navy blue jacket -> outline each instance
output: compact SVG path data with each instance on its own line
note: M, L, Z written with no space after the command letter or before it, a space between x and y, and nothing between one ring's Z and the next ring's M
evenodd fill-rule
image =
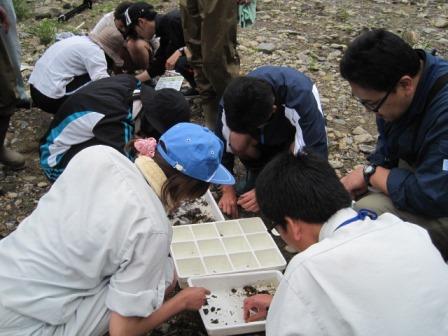
M377 118L379 137L376 150L369 158L371 162L391 169L387 182L387 186L390 198L397 208L421 215L437 218L448 217L448 84L443 87L427 106L424 111L426 100L431 89L437 79L448 72L448 62L440 58L419 50L419 54L425 63L422 75L410 107L400 119L392 122L385 122L382 118ZM406 161L416 171L398 168L399 159Z
M292 68L275 66L262 66L251 72L247 76L265 80L272 86L275 96L275 103L279 110L267 124L259 130L259 134L253 135L258 141L261 152L263 153L263 147L288 149L291 143L295 142L295 149L299 151L306 147L306 151L314 152L326 160L328 155L325 121L321 106L318 92L316 87L310 79L302 73ZM234 157L227 143L229 130L225 122L225 112L221 101L216 134L224 141L227 150L223 158L223 163L228 169L232 169ZM268 156L272 157L275 153L271 150Z

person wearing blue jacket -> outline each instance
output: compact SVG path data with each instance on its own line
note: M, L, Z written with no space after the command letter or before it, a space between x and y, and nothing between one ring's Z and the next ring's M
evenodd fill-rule
M263 66L251 72L246 76L233 79L225 90L221 104L215 133L225 142L226 152L223 158L223 164L232 171L235 154L247 169L246 182L240 182L236 188L232 186L223 186L221 198L219 204L223 212L234 217L238 216L238 205L247 211L255 212L259 210L255 195L255 181L258 174L269 161L280 152L290 150L295 153L304 151L313 152L326 160L328 155L325 120L321 105L318 91L314 83L304 74L292 68L276 66Z
M448 62L422 50L414 49L399 37L390 32L381 29L364 32L352 42L341 59L340 70L342 77L349 82L353 94L366 109L376 114L379 137L375 152L369 157L366 165L357 167L340 181L355 199L365 194L370 186L381 192L370 192L356 202L356 208L369 208L379 213L392 212L404 220L418 224L427 229L435 246L439 249L444 259L448 260L448 68Z

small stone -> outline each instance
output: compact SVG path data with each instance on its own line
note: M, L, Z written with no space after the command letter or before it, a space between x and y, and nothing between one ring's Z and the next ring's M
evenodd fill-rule
M375 146L363 144L362 144L358 145L358 147L359 151L366 154L370 154L370 153L374 152L375 148Z
M366 134L355 135L354 138L355 143L359 144L364 143L373 142L374 140L374 139L370 134L366 133Z
M18 196L18 194L13 192L8 192L7 195L8 198L17 198Z
M36 185L40 188L44 188L48 186L48 183L46 182L40 182Z
M365 134L368 132L360 126L357 126L354 130L353 128L352 134L357 135Z
M329 160L330 165L335 169L338 169L343 167L344 166L342 162L337 160Z
M435 27L440 28L444 28L448 27L448 20L445 18L440 18L440 17L436 19L435 20L433 24Z
M258 50L264 53L271 54L276 48L274 44L272 43L268 43L262 42L264 43L260 43L257 48Z
M5 227L6 226L8 230L13 230L15 227L15 223L13 222L9 222L9 221L5 223Z

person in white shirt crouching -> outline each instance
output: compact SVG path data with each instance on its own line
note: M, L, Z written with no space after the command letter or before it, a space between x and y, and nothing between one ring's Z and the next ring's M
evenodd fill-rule
M401 220L394 215L387 213L377 217L372 211L364 209L357 212L350 207L351 200L329 163L309 154L300 154L296 157L286 152L270 162L257 178L256 189L257 200L263 214L274 223L271 228L275 227L287 244L302 251L292 259L274 296L259 294L246 299L244 303L245 320L249 322L265 318L267 335L342 335L405 335L409 336L448 335L448 269L439 252L432 243L427 231L416 225Z

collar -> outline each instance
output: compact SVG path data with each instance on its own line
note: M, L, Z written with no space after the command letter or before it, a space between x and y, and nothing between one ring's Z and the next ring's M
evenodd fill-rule
M331 236L334 234L334 230L342 223L347 220L357 215L357 212L351 208L345 208L336 212L322 227L319 234L319 241L323 241L322 240Z
M146 156L141 155L135 160L135 164L138 168L148 183L160 199L161 197L161 193L163 185L167 179L167 178L163 171L153 159Z

